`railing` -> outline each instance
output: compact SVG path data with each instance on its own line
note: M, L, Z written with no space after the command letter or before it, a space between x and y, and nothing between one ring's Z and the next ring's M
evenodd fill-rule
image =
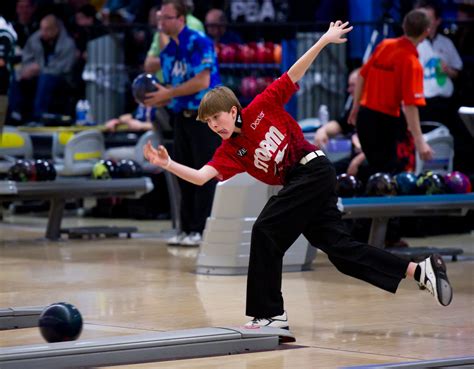
M342 110L346 99L346 83L348 72L353 68L360 65L363 56L374 30L379 30L375 45L381 38L396 36L397 28L393 22L386 22L358 22L353 24L355 28L349 36L349 43L342 45L329 45L321 54L300 83L300 91L287 107L291 114L298 120L316 116L320 104L328 105L331 118L337 117ZM125 32L135 29L152 33L155 30L143 24L108 27L109 35L91 41L88 46L88 60L83 75L84 79L87 83L87 95L97 121L103 121L123 113L129 98L130 81L141 71L142 65L138 63L134 65L125 62L125 54L129 45L123 41ZM220 69L223 82L239 92L241 80L246 76L275 78L290 67L296 59L304 53L327 28L327 23L317 22L315 23L297 23L273 24L265 23L234 25L228 27L234 31L242 34L245 43L253 41L271 41L282 45L282 59L281 64L270 63L250 64L241 63L221 64ZM470 105L474 100L474 55L473 48L466 47L466 37L473 34L474 22L458 22L449 20L444 22L442 32L448 35L460 49L464 64L463 77L458 79L458 87L463 105ZM241 97L244 105L250 101L250 97Z

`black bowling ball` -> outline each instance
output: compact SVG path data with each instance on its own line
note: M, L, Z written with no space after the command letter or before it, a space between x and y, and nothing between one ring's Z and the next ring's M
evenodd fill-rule
M7 173L7 179L18 182L25 182L36 181L36 169L32 161L23 159L18 159L9 169Z
M361 185L359 181L353 176L345 173L337 176L336 188L336 192L338 196L344 198L357 196L359 194Z
M143 175L143 171L140 165L136 162L132 160L126 159L121 159L117 164L117 176L120 178L135 178L140 177Z
M35 162L36 174L38 182L39 181L52 181L56 179L56 175L57 175L54 165L50 161L42 159L37 159Z
M83 323L82 317L78 309L74 306L68 303L62 302L55 303L46 307L41 314L38 323L41 334L46 341L50 343L57 342L72 341L77 339L80 335L82 331Z
M397 187L395 181L389 174L385 173L376 173L369 177L366 186L366 192L368 196L392 196L397 194Z

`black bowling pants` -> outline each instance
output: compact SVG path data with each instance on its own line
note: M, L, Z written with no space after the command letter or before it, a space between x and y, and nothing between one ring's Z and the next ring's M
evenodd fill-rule
M271 197L255 222L252 232L250 257L247 286L247 300L246 315L254 317L270 317L282 314L284 309L281 290L282 274L282 260L286 251L302 233L307 238L310 244L324 251L337 269L343 273L370 283L394 294L400 282L404 278L409 262L381 249L353 240L341 219L341 214L336 205L337 199L335 192L336 175L333 166L326 157L317 157L305 165L298 164L290 171L286 184L277 195Z

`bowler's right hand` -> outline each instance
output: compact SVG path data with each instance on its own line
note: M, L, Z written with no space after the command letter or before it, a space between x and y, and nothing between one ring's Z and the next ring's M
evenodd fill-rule
M171 159L165 147L161 145L156 149L152 146L151 141L148 141L143 150L144 157L152 164L157 166L164 167L168 166L171 160Z

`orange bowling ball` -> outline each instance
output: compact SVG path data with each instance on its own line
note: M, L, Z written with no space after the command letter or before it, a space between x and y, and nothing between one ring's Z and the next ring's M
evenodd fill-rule
M281 45L275 43L273 51L273 55L274 63L279 64L281 64L282 60L282 49Z

